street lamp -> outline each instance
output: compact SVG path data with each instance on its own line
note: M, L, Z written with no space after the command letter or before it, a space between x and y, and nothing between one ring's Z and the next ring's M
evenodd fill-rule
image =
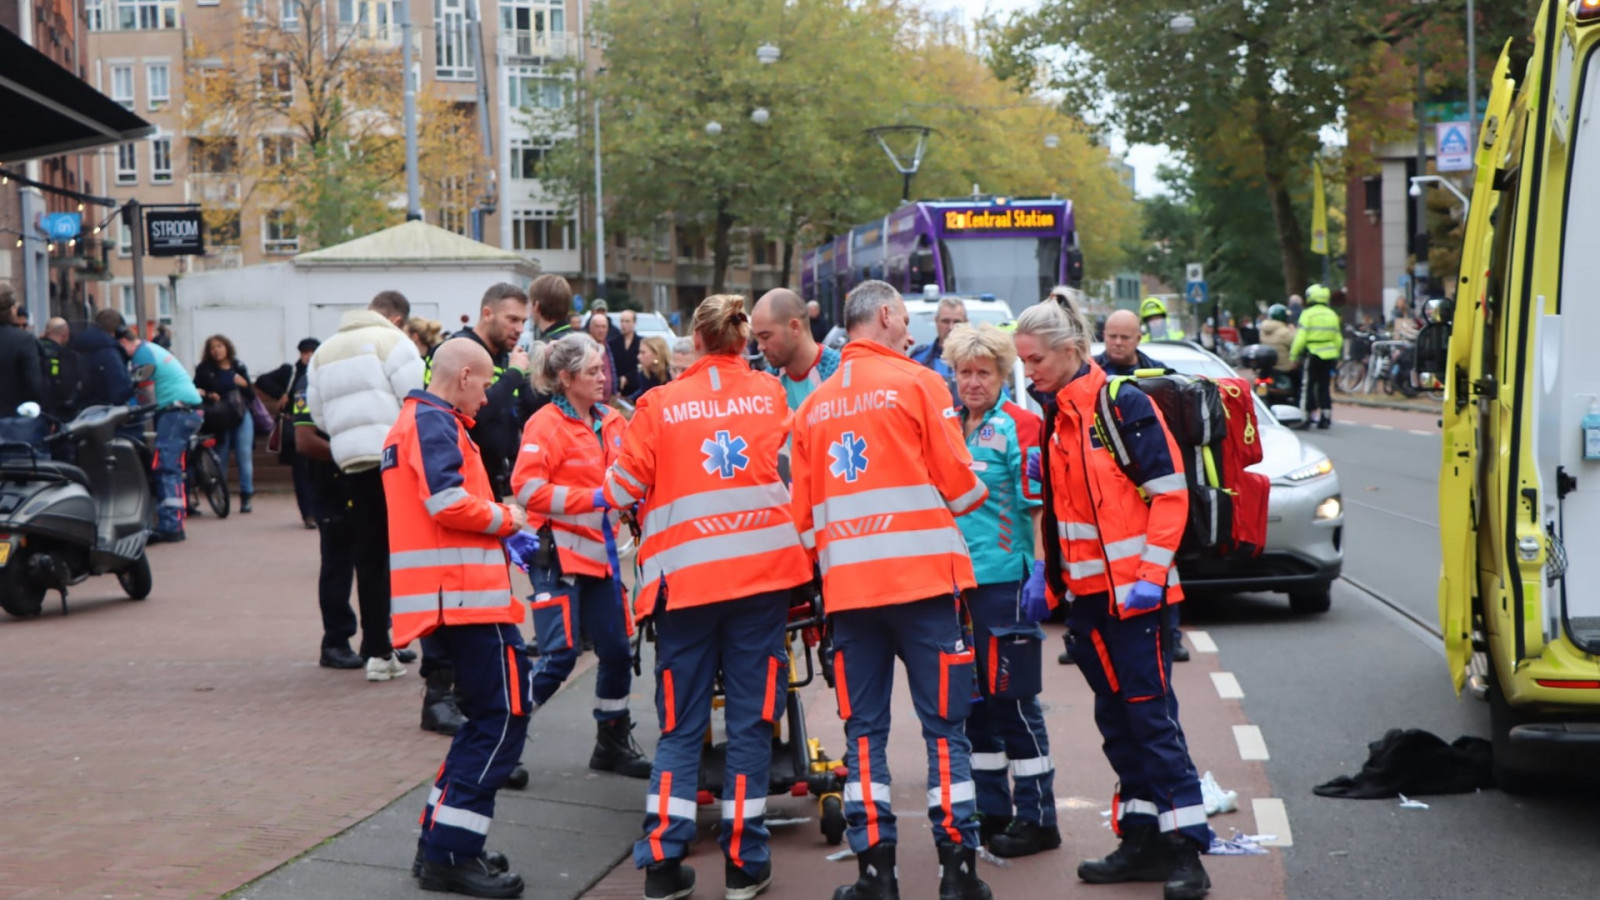
M764 125L770 120L770 112L766 108L758 107L752 111L750 117L753 123L760 125Z
M1180 13L1172 18L1168 24L1169 29L1173 32L1180 35L1186 35L1193 32L1196 25L1196 21L1194 17L1186 13Z
M1435 184L1445 188L1461 201L1464 215L1470 212L1470 199L1451 181L1439 175L1425 175L1410 177L1409 197L1418 198L1422 195L1422 184Z
M722 133L723 127L719 122L714 120L707 123L704 127L706 134L712 137L717 137Z

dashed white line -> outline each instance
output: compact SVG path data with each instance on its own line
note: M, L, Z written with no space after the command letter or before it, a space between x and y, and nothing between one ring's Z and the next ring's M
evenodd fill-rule
M1254 725L1233 725L1233 732L1239 751L1241 759L1249 761L1263 761L1271 759L1263 736L1259 727Z
M1199 630L1186 630L1185 635L1192 645L1195 652L1204 653L1218 653L1217 646L1207 632Z
M1252 805L1257 834L1271 835L1273 839L1260 841L1262 846L1287 847L1294 845L1284 801L1278 798L1253 798Z
M1374 429L1383 430L1396 430L1394 426L1389 425L1372 423L1367 426Z
M1415 429L1408 429L1410 434L1424 436L1437 436L1439 433L1435 431Z
M1210 676L1220 698L1225 699L1241 699L1245 696L1242 688L1234 674L1230 672L1212 672Z

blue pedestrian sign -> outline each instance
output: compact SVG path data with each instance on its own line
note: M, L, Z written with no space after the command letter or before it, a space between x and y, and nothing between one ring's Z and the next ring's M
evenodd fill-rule
M1207 281L1191 281L1186 284L1185 293L1185 297L1188 302L1192 304L1204 304L1208 298L1208 286Z
M1469 123L1464 121L1444 122L1436 124L1436 169L1440 172L1471 171L1473 164Z

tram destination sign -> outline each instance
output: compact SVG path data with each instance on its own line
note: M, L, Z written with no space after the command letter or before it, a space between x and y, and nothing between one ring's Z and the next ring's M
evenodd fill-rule
M157 257L204 255L204 228L201 208L177 209L147 208L144 212L145 221L147 255Z
M1050 230L1058 227L1058 215L1056 211L1031 208L981 208L983 209L944 210L944 226L947 231L976 232L1002 232L1032 230Z

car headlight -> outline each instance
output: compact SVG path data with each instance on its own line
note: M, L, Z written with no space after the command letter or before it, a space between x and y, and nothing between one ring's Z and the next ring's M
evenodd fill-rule
M1329 457L1323 457L1313 463L1291 472L1284 476L1288 481L1298 483L1307 481L1333 473L1333 465Z
M1315 521L1324 521L1338 518L1342 512L1342 503L1340 495L1334 495L1321 502L1315 509L1314 516Z

